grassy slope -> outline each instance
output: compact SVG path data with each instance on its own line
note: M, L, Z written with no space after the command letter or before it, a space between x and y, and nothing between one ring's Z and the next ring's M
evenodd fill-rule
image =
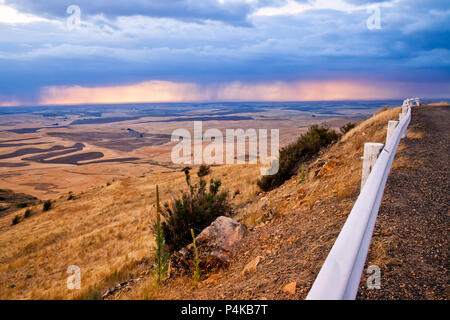
M249 228L257 225L235 250L234 257L229 269L212 275L197 288L192 286L192 279L185 277L170 282L156 293L152 288L150 279L133 288L120 298L198 299L300 299L305 297L314 279L344 223L359 193L363 146L365 142L384 142L388 120L397 119L400 107L383 112L369 119L350 132L338 143L322 153L319 160L306 165L306 180L303 184L301 171L281 187L252 199L240 209L235 219L245 222ZM256 272L242 277L241 272L247 263L258 256L264 257ZM293 281L297 281L297 289L294 295L283 292L281 287ZM373 252L373 260L386 259L385 246L381 245ZM319 172L323 167L323 162L328 162L328 171Z
M94 187L74 196L75 200L67 200L67 195L55 201L50 211L43 213L40 206L33 209L36 214L15 226L11 226L11 217L0 218L0 299L54 298L97 298L102 290L114 283L130 278L135 278L148 268L146 262L153 244L153 239L149 227L154 210L154 190L157 182L160 186L162 200L168 199L184 186L184 175L178 171L113 182L110 186ZM304 244L302 251L304 268L317 271L338 233L358 194L360 179L362 150L364 142L384 142L388 120L397 119L399 108L383 112L366 121L353 130L320 157L324 160L334 160L335 164L326 176L314 174L322 167L317 163L307 165L306 183L301 183L301 174L292 178L281 187L271 192L255 196L257 189L255 183L259 173L259 167L244 165L213 167L213 176L222 179L224 188L230 190L231 196L239 188L240 192L233 201L237 211L236 219L245 222L248 227L261 226L252 232L249 241L264 231L264 225L279 223L281 229L283 220L293 212L302 212L301 225L297 226L297 236ZM82 290L70 292L66 289L67 267L72 264L80 266L82 273ZM158 293L158 297L171 298L182 297L174 284L170 284ZM139 284L123 297L142 298L146 295ZM199 297L213 297L206 287L190 292ZM276 215L267 219L267 207ZM236 273L240 264L228 271ZM259 250L253 242L250 251ZM273 298L283 298L281 294ZM144 287L150 280L144 281Z
M12 215L0 219L0 298L17 298L21 299L36 298L93 298L98 296L99 289L126 278L139 270L140 261L148 257L154 241L149 228L154 211L155 183L159 183L162 201L167 200L185 186L184 174L177 171L112 182L111 185L91 188L82 193L73 194L74 200L68 200L68 194L54 201L51 211L42 212L42 205L31 208L34 215L11 227ZM229 166L214 167L212 176L221 179L232 196L238 188L240 192L232 202L237 206L257 192L256 184L259 168L254 165ZM70 264L81 267L83 291L73 293L66 290L67 268Z

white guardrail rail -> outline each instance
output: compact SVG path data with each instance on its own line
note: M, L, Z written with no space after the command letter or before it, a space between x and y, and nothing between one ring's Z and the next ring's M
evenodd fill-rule
M404 100L399 122L390 120L386 145L378 156L373 159L375 163L368 169L370 173L364 183L361 192L352 209L339 235L327 257L320 271L307 296L306 300L350 300L355 299L361 278L372 235L387 179L401 138L406 135L407 129L411 119L411 102L421 105L418 98ZM379 146L377 155L383 144L375 144ZM365 154L363 159L367 159L371 156ZM397 125L393 131L391 124ZM364 177L364 163L363 165L363 179Z

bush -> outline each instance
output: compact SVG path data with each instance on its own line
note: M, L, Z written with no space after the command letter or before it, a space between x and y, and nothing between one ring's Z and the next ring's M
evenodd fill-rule
M24 218L29 218L30 217L32 213L30 209L27 209L24 214Z
M27 207L29 205L26 203L20 203L16 204L16 207L20 209L23 208Z
M199 170L197 174L199 178L201 178L208 175L211 171L210 166L206 165L201 165L199 168Z
M343 135L350 131L351 130L357 126L353 123L350 122L346 124L340 128L340 130Z
M296 142L291 144L280 150L279 161L279 169L276 174L268 176L264 176L256 182L257 184L262 191L270 191L280 186L294 175L300 162L310 160L313 156L317 155L321 148L325 147L335 142L339 139L339 135L335 131L325 127L320 127L317 125L312 125L306 133L300 136Z
M13 219L12 221L12 225L15 225L19 223L21 219L20 215L16 215Z
M43 205L43 212L50 210L51 206L51 202L50 200L46 200Z
M201 178L198 185L192 185L190 181L190 168L185 168L186 182L190 192L183 192L180 198L173 200L170 204L166 202L160 212L166 220L162 224L163 233L166 244L170 252L176 251L187 245L191 242L191 228L195 231L199 232L209 225L218 217L223 215L227 216L231 214L231 207L228 201L228 191L219 192L222 181L211 179L208 190L206 181Z
M195 230L191 229L191 235L193 240L194 258L194 262L193 260L194 267L193 280L194 286L197 286L200 281L201 281L202 275L200 268L200 260L198 256L198 251L197 247L196 242L194 231Z

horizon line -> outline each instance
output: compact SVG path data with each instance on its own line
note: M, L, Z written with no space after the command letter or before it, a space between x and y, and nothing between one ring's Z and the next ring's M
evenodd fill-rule
M140 105L149 104L190 104L188 103L197 104L206 104L210 103L214 104L221 103L288 103L311 102L344 102L365 101L369 102L384 101L403 101L406 97L400 98L392 98L356 99L335 99L313 100L218 100L210 101L206 100L202 101L201 100L183 101L161 101L157 102L153 101L149 102L128 102L106 103L91 103L69 104L28 104L6 105L0 105L0 108L32 107L59 107L82 106L99 106L116 105L118 106L123 105L136 104ZM422 99L435 100L446 99L450 99L444 97L440 98L428 97L419 97Z

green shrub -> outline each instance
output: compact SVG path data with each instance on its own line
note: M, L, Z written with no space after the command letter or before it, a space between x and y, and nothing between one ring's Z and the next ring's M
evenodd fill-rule
M201 178L208 175L211 171L210 166L206 165L201 165L199 168L199 170L197 174L199 178Z
M43 205L43 212L50 210L51 206L51 202L50 200L46 200Z
M304 184L306 181L306 174L305 167L302 163L301 172L301 184Z
M276 174L268 176L264 176L256 182L257 184L262 191L270 191L280 186L294 175L299 165L302 161L306 161L317 155L321 148L325 147L337 141L340 136L333 130L326 127L316 125L312 125L306 133L301 135L296 142L285 147L280 150L279 159L279 169Z
M170 204L166 202L161 212L165 219L162 225L163 234L167 245L170 252L180 249L191 242L191 235L190 230L200 231L212 223L219 216L227 216L231 214L231 207L228 201L228 191L219 192L222 181L211 179L208 190L206 181L200 178L198 185L192 185L190 181L190 168L185 168L186 182L189 188L189 192L183 192L180 198L173 200Z
M343 135L350 131L351 130L357 126L353 123L349 122L348 123L341 127L340 130Z
M191 230L191 235L193 240L194 258L193 265L194 263L194 269L193 278L194 286L197 286L201 280L202 276L202 274L200 268L200 260L198 255L198 251L195 238L194 230L192 228Z
M30 217L32 213L30 209L27 209L24 214L24 218L29 218Z
M19 203L15 205L17 206L16 207L20 209L20 208L24 208L28 206L28 204L26 203Z

